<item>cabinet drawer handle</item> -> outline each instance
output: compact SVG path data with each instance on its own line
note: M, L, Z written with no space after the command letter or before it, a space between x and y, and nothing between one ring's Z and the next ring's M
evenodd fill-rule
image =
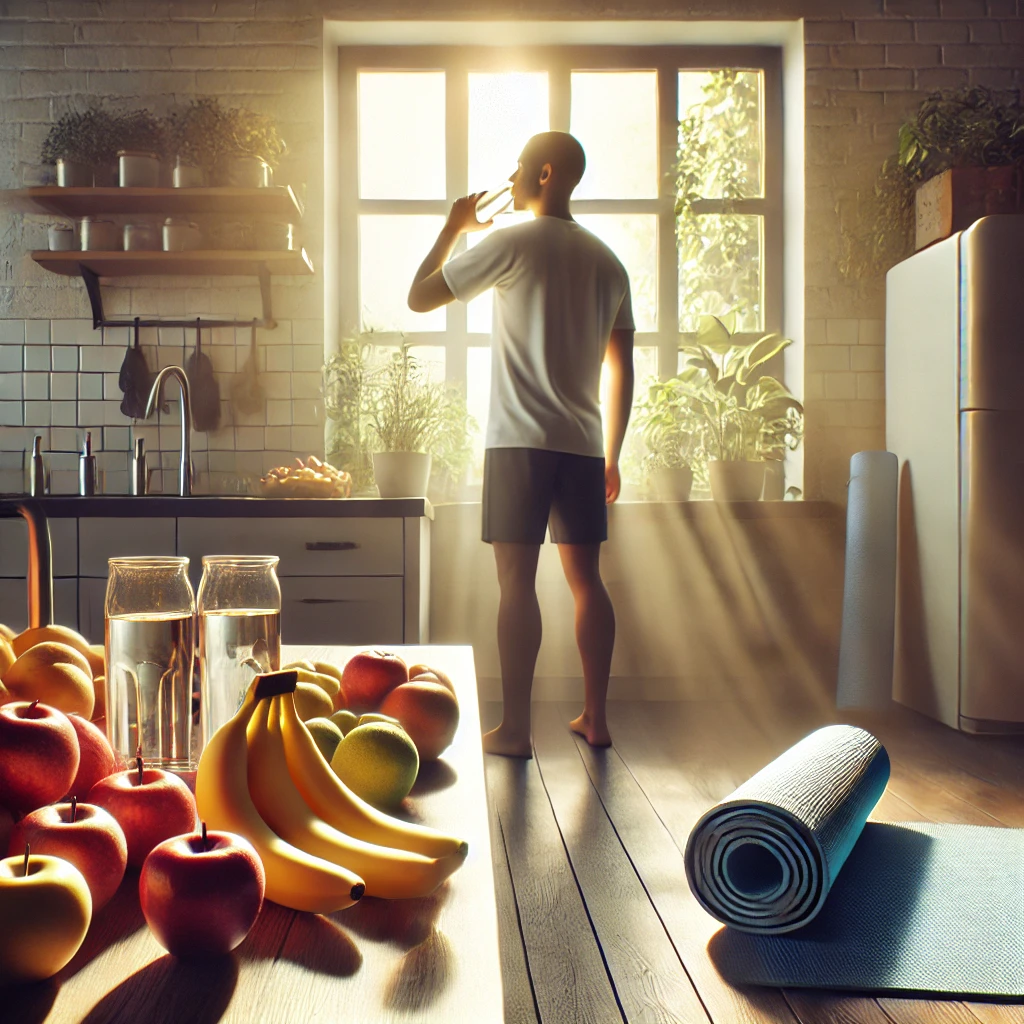
M351 599L329 598L301 598L296 602L308 605L353 603Z
M344 551L357 549L359 546L357 543L349 541L314 541L304 543L307 551Z

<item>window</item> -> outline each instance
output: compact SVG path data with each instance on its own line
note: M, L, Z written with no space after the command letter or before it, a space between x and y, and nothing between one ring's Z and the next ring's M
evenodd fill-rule
M434 241L453 200L471 191L498 187L514 169L522 146L532 134L552 128L571 131L583 144L589 164L573 200L573 217L609 244L629 271L637 329L636 371L638 398L645 379L677 373L679 346L691 341L700 314L737 310L740 332L749 336L782 328L781 69L778 49L695 47L539 47L527 49L381 46L341 49L339 75L340 324L348 331L399 332L414 345L430 346L430 364L449 380L466 384L469 410L480 424L467 499L480 484L490 369L491 295L424 314L410 313L405 300L414 272ZM685 217L676 218L677 158L681 125L700 161L682 161L689 198ZM524 215L510 213L499 217L494 231ZM463 237L460 246L477 244L484 232Z

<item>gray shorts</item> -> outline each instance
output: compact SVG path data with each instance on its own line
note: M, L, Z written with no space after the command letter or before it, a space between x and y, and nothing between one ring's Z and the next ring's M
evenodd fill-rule
M486 542L542 544L548 526L552 543L577 544L601 543L607 539L607 509L605 491L605 463L603 458L528 448L493 448L485 450L482 516L482 539Z

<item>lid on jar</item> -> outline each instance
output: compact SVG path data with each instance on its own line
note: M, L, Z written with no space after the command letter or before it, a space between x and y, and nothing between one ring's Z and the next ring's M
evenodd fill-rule
M186 219L169 217L164 222L164 226L171 226L188 228L198 230L198 226L195 222L191 222Z
M118 158L123 157L143 157L158 160L159 158L158 154L150 151L130 150L119 150L117 153Z
M107 224L114 225L112 220L99 217L89 216L83 216L79 223L92 225Z

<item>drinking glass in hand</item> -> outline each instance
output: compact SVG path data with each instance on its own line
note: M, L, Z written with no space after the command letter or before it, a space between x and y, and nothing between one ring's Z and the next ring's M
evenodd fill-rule
M203 574L198 592L201 732L204 747L218 727L235 715L255 674L280 668L280 627L281 593L276 573L278 556L203 556Z
M183 773L194 771L196 764L191 747L195 606L194 594L187 575L188 557L132 557L110 559L105 608L105 650L107 667L107 733L114 750L130 763L139 753L150 766Z

